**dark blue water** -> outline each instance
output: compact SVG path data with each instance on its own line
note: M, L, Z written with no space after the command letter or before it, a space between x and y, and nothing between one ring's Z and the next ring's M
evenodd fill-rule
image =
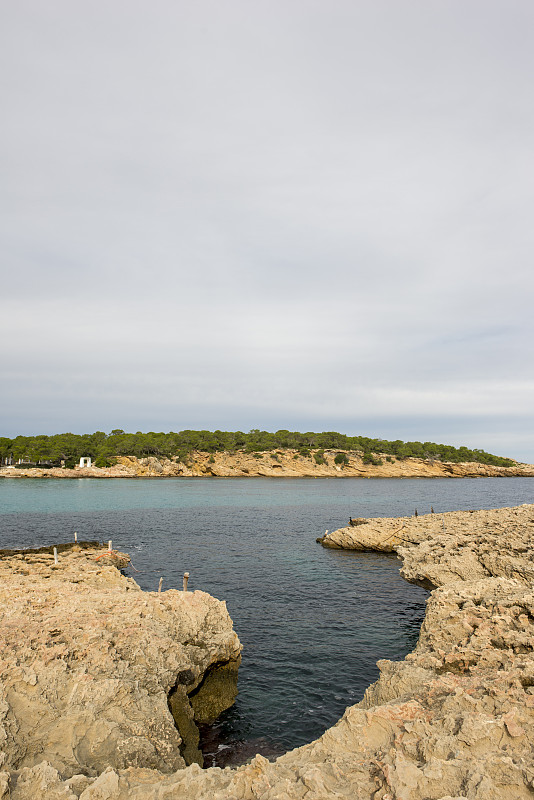
M251 743L240 752L279 752L314 739L341 716L346 706L360 700L367 685L378 677L376 662L379 658L400 659L414 646L424 612L426 592L401 580L397 557L326 550L314 541L325 532L347 524L349 517L400 516L437 511L500 507L532 502L534 483L533 478L400 480L330 479L245 479L33 480L0 480L0 547L30 547L72 540L75 529L80 539L113 540L113 547L129 552L139 573L133 575L144 590L156 590L161 575L165 588L181 588L183 571L190 571L190 589L199 588L225 600L244 648L237 702L205 736L205 751L232 752L237 741Z

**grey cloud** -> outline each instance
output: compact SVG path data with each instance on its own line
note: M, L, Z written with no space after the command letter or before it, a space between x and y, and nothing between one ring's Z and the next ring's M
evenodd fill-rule
M82 8L60 0L45 4L24 0L5 9L2 30L2 181L3 323L11 338L3 340L3 373L12 390L4 400L4 431L48 429L105 427L104 420L123 427L163 429L178 414L185 427L240 427L290 427L323 426L366 434L361 425L399 427L393 438L405 438L415 416L436 432L411 436L435 440L479 430L510 456L520 451L514 420L528 420L532 401L532 133L534 112L530 97L532 4L471 0L467 2L323 2L157 2L148 6L96 1ZM72 405L85 384L93 400Z

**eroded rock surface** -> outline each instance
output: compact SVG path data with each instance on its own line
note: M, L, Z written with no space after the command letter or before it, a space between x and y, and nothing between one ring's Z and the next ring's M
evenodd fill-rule
M362 702L347 709L341 720L318 740L286 754L272 763L260 756L238 769L201 769L197 764L170 774L146 768L107 769L97 777L74 776L66 781L51 764L42 763L18 773L0 773L0 799L11 786L11 800L27 800L38 796L46 800L212 800L332 800L530 800L534 795L534 604L532 562L533 553L534 505L488 512L463 512L406 519L376 520L331 534L325 544L363 549L397 550L404 560L403 572L408 579L437 587L430 595L419 641L414 651L401 662L380 661L381 678L368 689Z
M342 528L327 535L319 540L325 547L346 549L397 552L404 559L401 573L407 580L434 588L457 580L470 581L490 576L512 578L529 583L534 582L534 505L524 505L519 507L489 510L452 512L412 517L370 519L364 524Z
M335 458L340 451L336 449L322 450L320 464L313 457L313 452L306 456L294 449L281 449L274 452L249 453L241 451L213 453L194 451L182 461L177 457L169 458L119 456L114 466L103 468L94 467L56 468L47 469L38 467L23 469L12 467L0 468L0 478L78 478L193 477L327 477L398 478L521 477L534 476L534 465L516 463L510 467L488 465L476 462L451 463L415 457L388 460L384 454L377 454L376 463L364 463L362 452L346 451L347 464L337 464Z
M0 565L0 768L18 770L31 767L47 759L65 778L81 772L94 776L111 766L119 769L134 766L152 767L167 773L186 765L181 753L191 742L188 736L195 727L187 694L194 692L207 696L203 704L210 706L209 692L203 689L204 677L215 666L231 664L235 668L221 706L228 707L234 701L240 644L224 604L204 592L143 592L132 578L124 577L116 567L125 567L129 559L124 554L74 546L60 548L57 566L50 550L2 555ZM178 732L167 698L179 688L181 692L176 717L189 713L191 724Z

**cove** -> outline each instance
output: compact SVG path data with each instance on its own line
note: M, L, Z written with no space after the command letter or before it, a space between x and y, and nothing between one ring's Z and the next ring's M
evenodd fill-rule
M207 763L234 763L248 757L248 750L274 754L313 740L340 717L346 707L360 700L366 687L377 678L376 661L381 658L400 659L415 646L424 612L426 591L405 582L398 573L400 561L394 556L325 551L314 540L326 530L346 525L349 517L398 516L429 512L431 504L436 511L516 505L531 500L532 478L499 479L389 480L180 479L94 482L88 480L3 482L0 486L0 547L28 547L71 540L74 529L82 539L113 540L115 546L129 553L138 572L133 575L144 590L155 591L161 576L164 588L180 588L183 571L190 571L190 589L201 589L225 601L244 648L236 704L203 734Z

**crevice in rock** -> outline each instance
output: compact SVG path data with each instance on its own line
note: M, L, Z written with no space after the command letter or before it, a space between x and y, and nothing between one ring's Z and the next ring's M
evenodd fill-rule
M223 711L232 706L237 695L237 685L238 671L241 658L226 661L216 662L207 669L200 684L188 693L192 708L193 708L196 721L205 724L213 723Z
M196 763L203 767L203 756L200 747L200 734L198 725L212 724L223 711L232 706L237 695L237 681L240 658L233 660L216 662L207 669L200 683L188 691L187 687L194 683L195 677L192 670L185 670L179 673L175 684L170 691L168 697L168 706L182 741L180 752L187 765Z
M189 767L193 762L203 766L203 757L199 746L200 734L194 718L194 712L189 701L186 689L186 687L178 681L168 694L168 706L182 741L180 747L180 753L185 762Z
M404 574L401 567L400 573L406 582L420 587L430 592L434 591L435 589L439 588L438 584L431 581L425 577L420 577L408 576Z

